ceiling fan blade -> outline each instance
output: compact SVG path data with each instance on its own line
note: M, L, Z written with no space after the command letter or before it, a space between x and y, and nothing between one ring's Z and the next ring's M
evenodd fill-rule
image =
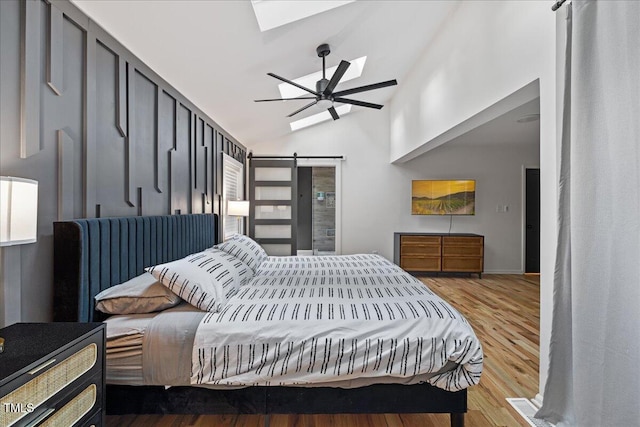
M254 102L259 102L278 101L296 100L309 99L316 99L316 97L299 97L295 98L288 98L268 99L264 99L254 100Z
M333 75L326 88L324 90L322 94L327 95L331 94L351 64L349 62L342 60Z
M334 120L338 120L340 118L337 112L333 106L329 108L328 109L328 110L331 115L333 119Z
M351 94L367 91L378 89L390 86L397 85L397 81L394 79L387 81L378 83L359 87L342 91L336 92L333 95L338 97Z
M333 99L335 100L333 101L337 102L349 104L366 107L371 108L379 109L383 108L383 105L370 103L361 101L348 99L339 97Z
M300 112L314 105L319 101L316 100L312 102L295 111L287 116L287 117L291 117Z
M266 74L270 76L292 85L308 92L317 96L321 96L320 95L319 93L300 85L294 82L279 76L272 73L268 73Z

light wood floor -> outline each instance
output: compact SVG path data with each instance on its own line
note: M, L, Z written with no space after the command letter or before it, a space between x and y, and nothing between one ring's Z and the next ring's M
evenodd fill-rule
M484 352L484 369L480 384L469 389L466 427L523 426L528 425L506 401L506 397L533 397L538 393L539 337L539 277L514 275L484 275L482 279L425 277L421 278L432 290L447 300L469 320L482 344ZM270 427L315 427L334 426L353 427L440 427L449 425L449 416L442 414L366 414L362 415L271 415ZM190 426L243 427L261 427L266 417L258 415L128 415L126 416L107 416L107 427L137 426L184 427Z

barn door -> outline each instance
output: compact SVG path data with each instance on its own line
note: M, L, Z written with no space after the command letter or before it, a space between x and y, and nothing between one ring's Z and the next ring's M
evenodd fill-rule
M251 210L249 218L249 236L261 244L268 254L280 256L297 254L297 196L297 175L295 159L249 159L249 193Z

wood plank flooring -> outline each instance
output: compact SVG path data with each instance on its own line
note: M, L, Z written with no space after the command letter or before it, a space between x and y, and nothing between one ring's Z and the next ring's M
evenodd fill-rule
M506 401L506 397L533 397L538 393L539 337L539 277L515 275L486 275L481 279L445 277L421 277L424 283L454 306L469 320L482 344L484 352L484 369L480 384L469 389L468 400L468 411L465 424L472 427L517 426L529 426ZM270 427L322 427L326 426L349 427L438 427L449 425L449 416L444 414L363 414L359 415L271 415ZM126 415L122 416L108 416L106 426L111 427L137 426L180 427L262 427L266 417L259 415Z

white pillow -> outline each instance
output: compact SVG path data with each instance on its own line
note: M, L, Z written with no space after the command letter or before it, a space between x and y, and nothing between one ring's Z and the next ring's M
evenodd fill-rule
M104 313L111 314L133 314L148 313L163 310L175 306L181 301L180 297L158 282L158 280L150 274L145 272L145 273L121 284L109 288L101 292L95 296L96 304L96 309Z
M244 284L253 277L253 271L241 261L225 252L214 249L211 249L191 255L176 261L145 268L150 273L169 289L194 306L202 310L217 313L238 290L240 286Z
M230 254L242 261L251 268L254 272L258 269L260 265L268 256L264 249L256 242L246 235L236 234L224 242L214 247Z

